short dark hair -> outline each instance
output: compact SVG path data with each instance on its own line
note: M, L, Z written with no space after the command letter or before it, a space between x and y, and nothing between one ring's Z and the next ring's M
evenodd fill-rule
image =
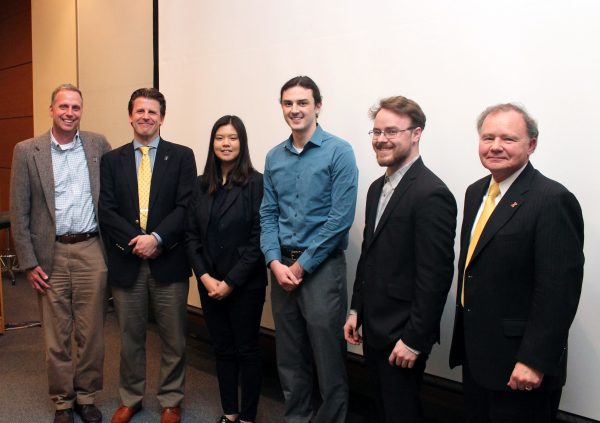
M477 129L480 133L484 120L491 114L494 114L500 112L505 112L514 111L520 114L523 118L526 125L527 132L530 139L537 139L539 134L537 123L528 113L525 108L514 103L502 103L486 108L480 115L477 121Z
M299 86L303 88L312 90L315 105L318 105L322 103L322 98L319 89L317 85L310 77L306 76L298 76L291 79L285 83L282 87L280 91L280 96L279 101L281 102L282 97L284 92L292 87Z
M250 176L254 171L251 161L249 152L247 132L244 124L238 116L232 115L224 115L215 122L211 131L207 157L202 178L202 183L203 187L209 194L213 194L217 190L222 178L220 161L216 156L214 152L214 142L218 129L223 126L230 124L234 127L237 133L240 146L240 151L233 168L228 175L225 187L229 189L234 185L242 186L248 182Z
M159 90L155 88L141 88L134 91L131 96L128 105L128 111L130 116L133 111L133 104L135 100L140 97L146 98L158 101L160 106L160 113L161 117L165 117L166 107L166 101L163 94Z
M77 92L80 96L83 102L83 97L81 92L79 88L72 84L66 83L67 84L62 84L55 88L52 93L51 96L51 105L53 105L56 97L59 92L62 91L70 91Z
M372 107L369 111L370 118L374 120L377 114L381 109L385 109L402 116L408 116L411 120L411 126L415 128L419 127L424 130L426 122L426 117L420 106L414 101L403 96L392 96L380 100L379 103Z

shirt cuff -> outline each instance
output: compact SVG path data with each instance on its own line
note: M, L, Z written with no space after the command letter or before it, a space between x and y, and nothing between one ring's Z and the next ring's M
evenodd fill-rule
M265 262L268 267L272 261L276 260L281 261L281 251L276 249L275 249L267 251L264 255L265 257Z
M348 311L348 315L358 315L358 314L357 310L353 309L351 309Z
M153 235L157 240L159 248L160 247L162 247L163 242L161 237L155 232L152 232L151 235Z
M404 344L407 349L411 352L417 355L420 355L421 352L412 348L405 344Z

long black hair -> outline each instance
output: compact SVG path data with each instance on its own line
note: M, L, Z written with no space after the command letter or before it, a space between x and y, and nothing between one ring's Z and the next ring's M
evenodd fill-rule
M237 133L240 146L239 154L233 167L227 176L225 188L230 189L234 185L242 186L246 184L254 171L251 161L249 151L247 133L244 125L241 119L234 115L225 115L217 120L213 126L211 133L207 157L202 180L202 186L211 195L217 190L221 183L222 178L220 161L216 156L214 152L214 142L218 129L223 126L230 124L234 127Z

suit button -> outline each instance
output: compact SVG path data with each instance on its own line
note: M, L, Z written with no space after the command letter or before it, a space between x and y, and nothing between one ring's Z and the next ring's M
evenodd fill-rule
M464 309L468 312L471 312L471 309L469 308Z

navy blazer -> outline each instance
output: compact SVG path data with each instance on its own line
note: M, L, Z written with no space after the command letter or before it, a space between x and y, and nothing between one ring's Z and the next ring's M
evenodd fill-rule
M219 256L219 268L229 269L223 279L238 291L259 288L263 288L267 283L267 274L263 255L260 249L260 225L259 210L263 195L263 183L262 174L255 171L250 177L248 183L242 186L233 185L228 193L225 201L220 210L220 217L218 222ZM196 276L200 289L205 289L199 278L206 273L215 277L215 265L206 247L207 243L207 235L214 195L208 194L201 184L202 176L199 176L196 185L189 207L186 219L185 243L187 255Z
M164 283L186 280L191 274L183 245L185 211L192 193L194 181L197 173L194 155L190 148L161 139L157 149L152 175L147 226L147 233L156 232L162 239L162 251L158 257L149 261L152 276L159 282ZM126 287L132 286L136 280L142 259L131 253L133 248L127 245L131 239L143 233L139 223L139 206L136 167L133 144L129 143L104 155L100 167L100 175L101 183L99 205L99 221L107 253L108 271L108 280L111 285Z
M560 184L544 176L529 163L497 204L482 233L467 269L464 269L472 228L483 198L489 186L491 175L481 179L467 188L465 200L458 274L456 313L450 359L451 368L467 362L473 378L479 385L491 390L508 390L507 384L517 360L544 373L541 389L556 389L566 382L567 343L568 332L575 315L581 291L584 260L583 250L584 228L581 209L576 197ZM465 307L460 306L460 294L463 282L465 276Z
M377 227L375 221L378 204L384 181L383 176L375 181L369 188L366 205L366 218L360 258L357 267L351 308L357 310L359 324L363 325L364 341L373 348L382 349L390 347L400 339L408 346L424 353L429 353L435 341L439 341L439 323L451 284L454 270L454 243L457 209L455 199L447 187L419 158L408 170L394 191Z

